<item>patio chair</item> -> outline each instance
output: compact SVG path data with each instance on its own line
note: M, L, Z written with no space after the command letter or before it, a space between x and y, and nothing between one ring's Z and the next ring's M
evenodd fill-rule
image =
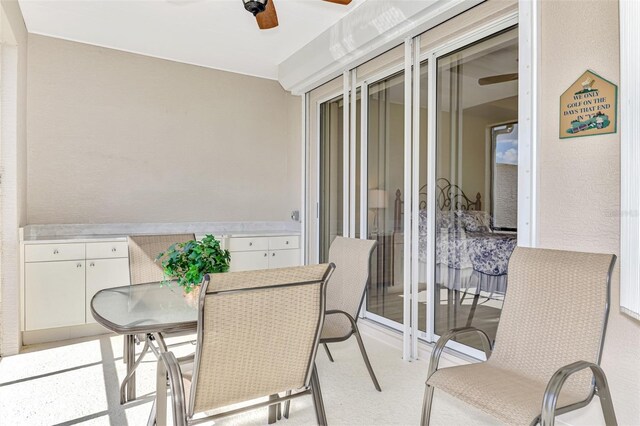
M510 259L508 287L496 336L496 348L491 353L491 345L486 334L476 328L468 327L451 330L440 338L432 352L425 392L421 425L428 425L434 389L439 389L485 412L506 424L554 425L554 416L586 406L596 394L600 398L606 425L616 425L616 419L605 375L599 365L603 344L609 308L611 274L616 260L614 255L598 254L516 247ZM481 338L487 358L485 362L442 369L438 370L439 359L448 340L465 333L475 333Z
M325 322L320 340L331 362L334 361L327 344L346 340L355 335L363 359L376 389L382 391L367 355L357 324L358 316L370 278L371 257L377 242L373 240L368 240L340 237L336 237L329 248L329 262L336 264L336 270L332 277L327 289L327 309Z
M171 235L151 235L129 236L128 240L130 284L134 285L160 281L164 280L164 272L160 261L156 261L157 256L168 249L171 244L190 241L195 239L195 234L173 234ZM152 343L153 337L141 334L134 336L124 336L124 350L123 359L126 364L133 362L133 367L123 380L120 389L121 405L126 402L125 394L128 383L131 388L135 388L134 373L150 348L157 356L158 350ZM144 341L144 345L137 360L135 358L134 343L138 344ZM176 336L194 333L189 332L169 335Z
M203 422L202 412L207 421L261 407L272 406L305 395L312 395L318 424L326 425L326 418L315 363L315 358L324 319L326 283L333 270L333 265L323 264L289 268L206 275L200 295L196 351L192 366L179 363L172 351L161 352L158 363L156 399L153 406L149 424L156 418L159 425L164 424L166 412L166 394L168 374L174 425L181 426ZM236 405L247 402L240 409ZM270 423L276 419L270 417Z
M195 234L175 234L171 235L151 235L129 236L128 239L130 270L130 281L132 285L160 281L164 280L164 272L160 261L155 262L158 254L166 251L171 244L178 243L183 243L191 240L195 240Z

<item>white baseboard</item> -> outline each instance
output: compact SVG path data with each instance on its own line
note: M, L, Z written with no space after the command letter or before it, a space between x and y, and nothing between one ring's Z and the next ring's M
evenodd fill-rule
M22 331L22 342L23 346L46 343L93 336L110 333L113 333L99 324L86 324L76 326L55 328L42 330L26 331Z

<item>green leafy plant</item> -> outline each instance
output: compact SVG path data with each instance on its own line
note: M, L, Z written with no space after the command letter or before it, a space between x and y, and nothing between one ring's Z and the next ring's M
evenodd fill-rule
M202 281L205 274L225 272L229 271L230 259L230 252L221 248L220 241L216 240L212 235L206 235L201 241L193 240L186 242L172 244L165 252L161 253L157 256L156 261L161 261L166 280L176 280L178 285L184 288L184 292L188 294L196 288Z

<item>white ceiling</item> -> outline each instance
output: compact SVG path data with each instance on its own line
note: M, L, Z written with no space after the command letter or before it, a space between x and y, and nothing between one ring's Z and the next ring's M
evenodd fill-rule
M270 30L259 30L253 16L245 10L240 0L18 0L29 32L202 66L272 79L277 79L277 68L280 63L352 11L366 0L353 0L350 5L344 6L319 0L274 0L280 26Z

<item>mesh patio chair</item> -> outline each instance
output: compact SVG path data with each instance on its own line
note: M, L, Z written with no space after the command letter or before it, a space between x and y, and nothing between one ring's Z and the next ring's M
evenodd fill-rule
M150 417L150 423L164 424L166 412L166 394L168 373L174 425L181 426L203 422L202 413L206 413L206 421L261 407L270 406L305 395L312 395L318 424L326 425L326 418L315 365L315 359L324 317L326 283L335 266L324 264L280 269L216 274L206 276L201 289L195 358L191 368L185 364L180 364L172 352L161 352L158 363L156 399ZM234 405L247 402L240 408Z
M439 389L485 412L506 424L552 426L556 415L587 406L595 394L599 396L607 425L616 425L616 419L605 374L599 366L608 316L611 274L616 260L614 255L598 254L517 247L512 255L509 264L509 282L496 337L496 348L492 352L488 337L484 332L472 327L451 330L440 338L432 352L425 392L421 425L428 425L434 389ZM486 362L438 370L438 362L447 341L464 333L476 333L482 340L487 358Z
M168 249L169 245L195 240L195 234L173 234L171 235L151 235L129 236L128 241L130 280L131 285L162 281L165 277L160 261L156 261L157 256ZM125 403L127 399L125 395L128 384L131 389L135 388L135 382L134 373L146 354L151 349L157 356L158 350L152 343L153 337L142 334L134 336L124 336L125 341L123 359L125 363L134 363L133 367L123 380L120 389L121 404ZM135 358L135 351L133 345L144 341L144 345L137 360ZM170 336L184 335L194 333L178 333ZM165 344L159 340L160 345Z
M160 262L155 260L159 253L165 252L169 246L175 243L183 243L191 240L195 240L195 234L175 234L171 235L151 235L129 236L128 239L130 270L130 281L132 285L160 281L164 280L164 272Z
M327 309L325 322L322 332L321 341L331 362L334 361L327 344L346 340L355 335L362 356L374 385L377 390L382 391L367 355L357 324L358 315L362 305L366 289L370 280L370 273L371 257L377 242L370 240L336 237L329 248L329 262L336 264L336 270L332 277L327 289Z

